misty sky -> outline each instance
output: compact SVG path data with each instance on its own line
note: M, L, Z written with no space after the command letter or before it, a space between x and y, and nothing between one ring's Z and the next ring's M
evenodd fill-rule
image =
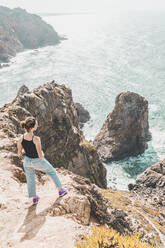
M0 5L2 5L10 8L19 7L24 8L30 12L85 12L105 11L119 10L153 10L165 10L165 0L0 0Z

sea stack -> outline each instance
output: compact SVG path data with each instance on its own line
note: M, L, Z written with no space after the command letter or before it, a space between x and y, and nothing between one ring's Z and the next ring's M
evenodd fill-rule
M144 152L147 147L147 142L150 138L149 126L148 119L148 101L143 97L136 93L132 92L121 92L116 98L114 110L107 116L107 118L100 131L95 138L94 143L97 149L98 153L103 161L107 161L120 160L130 156L135 156Z

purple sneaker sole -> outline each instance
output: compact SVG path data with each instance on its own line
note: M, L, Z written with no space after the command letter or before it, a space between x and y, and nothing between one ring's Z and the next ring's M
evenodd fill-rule
M65 189L61 189L63 190L59 192L59 197L61 197L67 194L67 190Z
M37 196L33 199L33 204L37 204L40 198L41 197Z

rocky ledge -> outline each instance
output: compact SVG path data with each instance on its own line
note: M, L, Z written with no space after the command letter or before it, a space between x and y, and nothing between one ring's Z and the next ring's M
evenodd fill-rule
M106 170L99 158L95 147L85 140L85 137L80 129L76 107L72 99L72 94L70 89L65 87L65 85L58 85L53 81L37 88L30 92L24 86L12 103L6 105L0 109L0 126L1 130L0 137L0 150L9 150L13 152L12 158L14 163L22 165L22 161L18 161L17 156L15 153L16 149L16 142L19 135L25 131L20 128L20 121L29 116L35 116L40 124L35 135L40 135L45 156L55 167L63 167L75 173L88 178L94 183L99 186L105 188L107 187L106 174Z
M161 161L150 167L143 173L137 178L135 184L129 184L129 189L132 191L136 192L137 194L142 196L148 203L152 205L163 206L164 208L164 217L165 215L165 159Z
M53 45L59 43L61 39L52 27L41 19L41 17L34 14L29 14L24 10L20 8L11 9L4 7L0 6L0 62L8 62L11 57L15 56L17 52L21 52L25 49L34 49L48 45Z
M143 97L133 92L121 92L116 98L114 110L107 117L107 119L103 125L100 131L95 138L93 142L97 149L98 153L103 161L107 161L120 160L125 158L129 156L135 156L144 152L147 147L147 142L151 136L149 131L148 114L148 101Z
M133 192L120 191L116 191L108 189L102 189L94 184L88 179L75 174L63 168L56 169L64 187L68 189L68 194L62 198L58 198L57 192L51 179L42 173L37 173L37 192L41 197L38 206L31 206L30 202L26 200L27 194L27 186L25 183L25 174L21 167L14 165L11 161L11 151L3 150L0 155L0 189L1 193L0 202L0 242L3 247L10 247L14 248L19 247L40 247L41 244L51 248L55 242L57 248L62 248L74 247L74 241L81 241L85 232L90 233L90 229L92 225L106 225L106 227L111 227L122 234L139 234L142 240L154 245L158 248L163 246L165 219L162 206L150 206ZM5 225L10 221L10 225Z

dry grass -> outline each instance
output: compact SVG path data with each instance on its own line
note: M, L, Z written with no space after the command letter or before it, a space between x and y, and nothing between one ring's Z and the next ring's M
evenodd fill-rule
M82 243L77 243L76 242L75 247L80 248L150 248L154 247L152 244L152 246L147 243L142 242L140 241L140 237L137 235L127 236L129 235L122 235L117 232L111 228L112 229L109 229L105 227L99 227L93 226L92 229L92 234L90 235L85 235L84 238L84 242Z
M89 142L87 140L83 139L80 144L80 146L85 146L86 147L91 151L96 151L96 147Z

